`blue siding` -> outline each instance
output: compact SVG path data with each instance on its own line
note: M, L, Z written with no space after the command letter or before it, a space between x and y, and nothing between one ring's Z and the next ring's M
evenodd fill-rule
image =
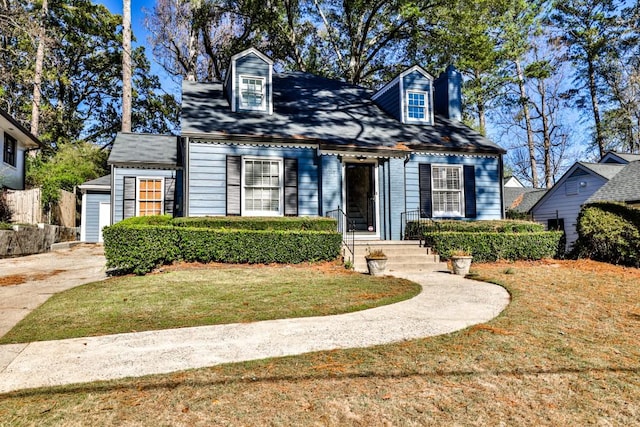
M390 232L390 239L395 240L400 239L401 227L401 213L405 211L405 176L404 159L393 158L389 160L390 178L389 189L390 187L390 218L391 223Z
M382 95L378 97L375 101L378 106L387 113L396 119L401 121L401 111L399 93L399 81L386 90Z
M419 155L413 154L406 166L406 210L414 210L419 208L418 163L461 165L473 165L475 169L476 198L477 220L501 219L502 213L500 171L500 162L499 157L493 157L446 155Z
M427 121L422 121L410 120L405 116L405 123L433 124L431 119L433 111L432 98L431 94L432 92L432 80L426 77L416 69L413 72L409 73L403 77L403 87L404 91L403 96L403 100L406 109L407 97L407 91L413 90L427 92L426 100L427 106Z
M85 211L85 217L81 219L85 222L85 231L86 235L85 240L87 242L99 242L99 211L101 203L109 203L111 195L107 192L97 193L99 192L92 192L89 190L86 194L85 200L86 204Z
M322 171L322 181L321 185L322 191L322 215L326 215L328 211L336 209L340 207L344 209L342 205L342 164L337 156L326 155L321 157Z
M269 81L269 73L270 65L258 56L253 53L246 54L247 55L237 59L234 69L235 75L236 110L239 110L240 94L240 76L244 76L261 77L265 79L265 102L266 110L269 111L269 103L272 98L271 93L271 81Z
M112 224L123 220L124 180L125 175L126 176L157 178L164 177L176 177L176 170L170 170L143 169L135 168L122 168L114 167L112 175L114 180L114 187L113 185L114 197L112 207ZM176 188L182 185L177 179L176 181Z
M226 215L226 155L284 158L296 158L298 162L298 200L300 216L317 216L319 212L318 169L315 149L309 148L293 148L261 147L237 145L214 143L204 143L191 141L189 147L189 173L188 192L189 216L217 216Z

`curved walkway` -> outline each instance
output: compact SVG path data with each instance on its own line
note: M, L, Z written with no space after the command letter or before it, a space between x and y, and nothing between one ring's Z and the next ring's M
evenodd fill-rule
M0 346L0 393L35 387L60 385L166 373L227 363L301 354L306 352L370 346L426 337L453 332L495 318L506 306L511 298L504 288L495 285L465 279L448 273L438 272L411 274L395 272L397 276L412 280L422 285L423 291L412 299L394 304L354 313L332 316L290 319L166 330Z

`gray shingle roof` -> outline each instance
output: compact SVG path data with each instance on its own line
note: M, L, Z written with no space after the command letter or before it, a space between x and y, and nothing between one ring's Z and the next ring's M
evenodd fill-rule
M590 170L606 179L610 180L620 172L626 165L621 164L609 163L595 163L577 162L582 166Z
M508 187L504 187L504 192L505 206L507 210L513 210L519 212L528 213L529 211L546 192L546 189L526 188Z
M178 144L178 137L170 135L159 135L127 133L118 133L115 140L108 160L108 164L132 166L143 166L155 168L175 168L181 166L180 156Z
M111 175L110 174L91 180L87 181L80 185L81 188L86 186L89 187L98 187L103 186L110 187L111 183Z
M599 189L588 199L586 203L590 203L598 201L633 202L640 201L640 161L634 161L623 166L622 170Z
M272 115L255 112L232 112L224 95L222 83L205 83L183 82L181 127L183 136L209 136L232 135L236 137L244 137L325 144L333 146L353 146L370 149L393 148L400 144L415 150L466 151L471 152L502 153L503 149L463 124L436 115L434 126L407 125L401 123L381 110L371 99L373 91L335 80L328 79L305 73L293 72L273 75L273 95L274 111Z

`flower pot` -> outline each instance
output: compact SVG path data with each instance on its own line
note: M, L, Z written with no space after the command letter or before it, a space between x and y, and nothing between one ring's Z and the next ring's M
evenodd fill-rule
M469 273L470 268L473 256L452 256L451 258L452 266L454 274L465 276Z
M386 269L387 258L372 258L366 257L367 264L368 270L370 275L377 276L383 275Z

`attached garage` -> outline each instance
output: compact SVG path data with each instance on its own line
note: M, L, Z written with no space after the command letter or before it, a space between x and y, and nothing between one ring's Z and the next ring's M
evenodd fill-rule
M78 187L82 193L81 223L80 240L84 242L102 242L102 228L111 224L111 175L108 175L86 182Z

